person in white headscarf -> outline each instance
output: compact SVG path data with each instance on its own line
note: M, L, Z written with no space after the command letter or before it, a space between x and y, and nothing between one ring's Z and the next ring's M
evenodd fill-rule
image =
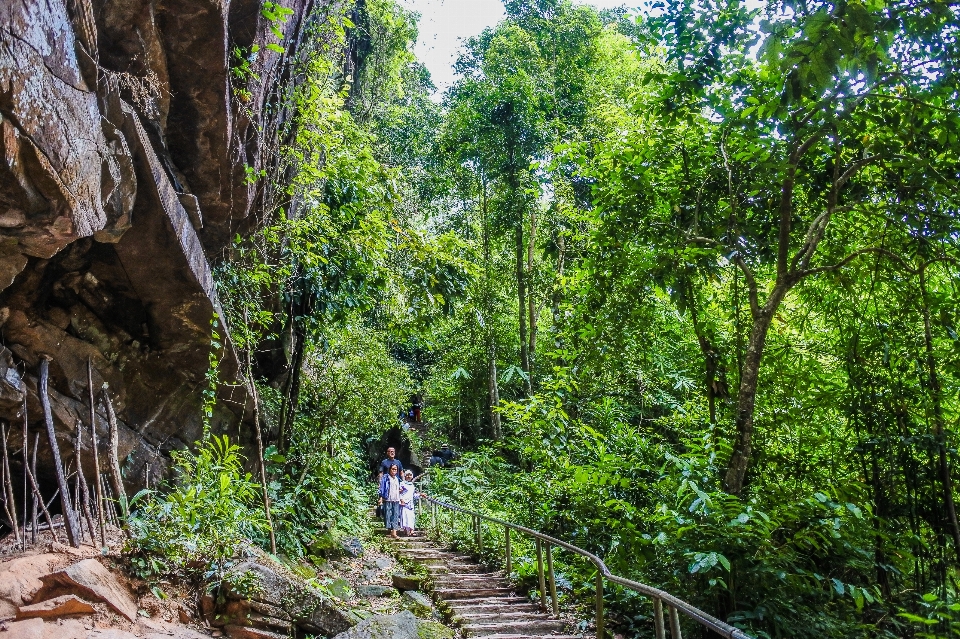
M399 492L400 502L400 513L399 524L401 528L407 536L411 536L415 528L415 502L421 496L413 481L413 471L407 470L404 475L404 479L400 484Z

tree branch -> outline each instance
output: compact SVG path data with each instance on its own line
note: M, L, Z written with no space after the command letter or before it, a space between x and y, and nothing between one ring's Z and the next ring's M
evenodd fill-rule
M754 319L758 318L760 314L760 309L758 299L758 290L756 281L754 275L742 258L738 252L733 257L734 262L744 274L747 283L749 304L750 303L751 314Z

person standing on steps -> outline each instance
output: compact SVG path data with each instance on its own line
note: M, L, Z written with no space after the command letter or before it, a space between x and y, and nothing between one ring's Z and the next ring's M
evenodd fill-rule
M399 465L389 465L388 473L381 475L379 493L379 504L383 507L385 527L392 538L397 539L398 535L400 510L400 494Z
M404 475L404 479L400 485L400 512L399 525L407 537L413 536L415 525L415 502L420 498L421 494L417 489L414 483L414 478L412 470L407 470Z
M378 481L382 480L383 476L389 473L389 468L392 466L396 466L399 474L402 478L403 468L402 464L396 457L396 451L394 447L388 447L386 452L387 458L382 461L379 468Z
M413 422L418 424L422 422L422 417L423 399L419 393L416 393L411 396L411 405Z

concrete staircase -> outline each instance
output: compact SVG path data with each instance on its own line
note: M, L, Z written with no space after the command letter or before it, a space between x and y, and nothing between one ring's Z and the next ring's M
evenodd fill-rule
M502 572L488 570L471 557L443 547L426 537L402 538L393 542L398 554L425 566L433 582L433 596L438 605L449 614L452 622L461 628L465 637L483 637L487 639L523 639L545 637L556 639L581 639L580 635L573 634L570 623L552 617L527 598L516 594Z

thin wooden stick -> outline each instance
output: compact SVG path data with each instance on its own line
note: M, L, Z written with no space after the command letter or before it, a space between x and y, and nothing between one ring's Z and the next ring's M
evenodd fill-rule
M87 370L89 402L90 406L90 426L95 470L97 480L95 484L96 504L96 508L100 532L101 547L106 546L106 537L103 504L103 494L100 479L100 466L98 448L98 441L96 429L96 417L92 370L92 359L88 358Z
M96 544L96 532L90 510L89 495L89 489L81 465L81 453L83 425L81 421L77 419L77 435L75 449L75 454L77 469L77 480L80 490L82 499L81 503L83 512L90 535L91 544Z
M27 505L28 483L27 475L29 464L29 437L27 407L27 395L24 391L23 412L23 436L22 440L23 450L23 540L22 547L26 549L27 527Z
M48 393L49 363L49 357L44 357L40 363L40 382L39 393L44 415L48 438L52 449L54 465L61 497L63 515L66 525L65 527L69 544L74 547L79 547L82 539L79 523L70 498L69 489L65 476L55 432Z
M118 457L119 431L115 412L109 394L109 384L103 383L103 396L107 411L108 421L110 429L110 445L108 450L111 485L115 497L119 502L122 516L125 520L127 513L127 499L123 483Z
M35 545L37 541L38 521L38 491L34 489L31 493L32 502L31 507L31 517L32 533L31 542ZM28 479L31 475L35 476L37 464L37 453L40 436L38 432L34 438L31 457L31 464L27 470Z
M110 503L110 507L105 510L108 521L111 525L117 525L116 501L113 496L108 479L104 477L104 473L100 478L104 495L104 504Z
M13 529L17 544L21 542L19 526L16 510L16 503L14 497L12 481L7 444L7 433L5 424L0 423L0 437L2 437L2 467L4 498L4 507Z
M260 424L260 414L258 396L254 381L252 370L252 353L249 339L247 339L247 358L247 375L254 408L254 420L257 450L257 454L262 491L264 509L269 529L271 549L272 554L277 555L276 539L271 514L271 507L267 484L267 479L263 457L262 434ZM247 310L244 307L244 322L249 325Z
M34 503L34 530L36 534L38 528L36 524L36 507L38 503L41 508L55 540L59 542L59 539L53 526L53 520L44 502L33 471L28 472L28 477L31 484L35 496ZM36 445L34 448L34 467L36 462ZM39 440L39 435L35 441ZM34 538L34 543L37 541Z

